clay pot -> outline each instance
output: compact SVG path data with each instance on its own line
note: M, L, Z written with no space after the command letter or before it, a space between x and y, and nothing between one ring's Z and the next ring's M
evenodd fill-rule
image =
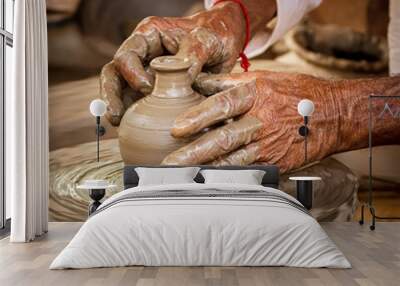
M191 65L189 61L172 56L165 56L154 59L150 64L151 68L156 72L154 88L152 93L132 105L125 113L120 124L119 131L119 142L121 155L125 164L160 164L165 156L190 142L193 138L178 139L171 136L170 131L176 117L191 107L200 103L205 97L193 91L191 87L191 80L187 72Z

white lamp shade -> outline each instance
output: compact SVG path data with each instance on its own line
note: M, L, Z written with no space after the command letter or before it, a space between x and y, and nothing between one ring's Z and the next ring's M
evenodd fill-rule
M98 116L102 116L105 114L106 110L106 105L104 101L100 99L94 99L90 104L90 111L92 115L97 117Z
M314 108L314 104L311 100L305 99L304 99L299 102L297 107L298 111L299 114L304 117L307 116L311 116L314 111L315 107Z

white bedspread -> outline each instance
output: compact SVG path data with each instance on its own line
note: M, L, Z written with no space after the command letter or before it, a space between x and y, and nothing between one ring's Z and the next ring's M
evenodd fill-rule
M298 203L294 198L278 190L255 185L197 184L146 186L129 189L117 194L105 201L102 205L103 210L89 218L69 244L51 264L50 269L104 267L135 265L158 266L192 266L196 265L233 266L281 266L349 268L350 264L315 220L309 215L290 205L260 198L206 197L158 198L118 201L122 197L134 192L177 190L196 190L204 192L209 189L221 191L260 190L285 197Z

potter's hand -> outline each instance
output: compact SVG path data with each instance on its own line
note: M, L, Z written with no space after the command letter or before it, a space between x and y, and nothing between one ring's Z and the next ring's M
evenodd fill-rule
M193 62L189 72L193 80L204 67L209 71L216 73L229 72L233 67L244 44L246 33L246 23L239 5L233 2L224 2L214 6L211 10L202 12L190 17L180 18L172 18L150 17L141 22L130 37L123 43L115 55L113 61L103 67L100 79L100 90L102 98L106 101L107 107L106 117L114 125L118 125L125 110L121 98L122 90L127 83L134 90L144 94L150 93L153 86L153 76L147 65L153 58L167 54L176 54L181 57L187 58ZM260 1L256 0L243 0L249 11L252 33L258 29L271 19L276 9L275 0Z
M323 81L308 76L265 72L250 72L240 74L207 76L198 78L196 85L200 92L204 94L215 94L177 118L171 132L174 137L183 137L195 134L207 127L211 127L220 122L226 122L223 126L211 130L193 142L169 155L164 159L163 164L176 164L180 165L209 163L217 165L246 165L259 162L279 165L282 171L300 166L304 160L304 151L303 138L297 133L302 121L297 111L297 104L301 99L306 98L313 100L319 114L325 114L321 109L322 98L317 88L322 85ZM315 120L313 115L310 127L312 131L309 138L309 158L315 158L317 154L311 149L321 145L328 140L329 132L318 132L322 129L321 120ZM330 151L325 147L320 152L326 154ZM329 112L330 116L335 116L333 112Z
M297 168L304 164L304 139L298 133L298 129L302 124L302 119L297 110L297 104L302 99L308 98L315 103L315 111L311 119L308 146L308 157L310 162L321 159L333 153L364 147L368 142L368 95L372 93L387 95L400 94L400 77L392 78L357 80L331 81L324 80L305 75L268 72L252 72L240 74L207 76L197 78L197 88L204 94L215 94L177 118L171 133L176 137L184 137L198 133L205 128L224 122L223 126L212 129L188 145L170 154L164 159L163 164L171 164L184 165L209 163L217 165L245 165L255 163L275 164L279 166L282 172ZM386 137L382 143L387 144L400 138L399 120L384 121L375 123L375 132Z

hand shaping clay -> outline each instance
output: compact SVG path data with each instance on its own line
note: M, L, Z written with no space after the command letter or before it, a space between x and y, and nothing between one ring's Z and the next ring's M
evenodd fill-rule
M154 88L152 93L132 105L126 112L121 121L119 129L119 142L121 155L125 164L160 164L166 155L176 150L190 142L192 138L182 138L178 139L171 136L170 131L176 117L181 114L189 108L199 104L205 98L192 90L191 85L191 79L187 71L191 65L190 61L174 56L164 56L154 59L149 66L156 72Z

